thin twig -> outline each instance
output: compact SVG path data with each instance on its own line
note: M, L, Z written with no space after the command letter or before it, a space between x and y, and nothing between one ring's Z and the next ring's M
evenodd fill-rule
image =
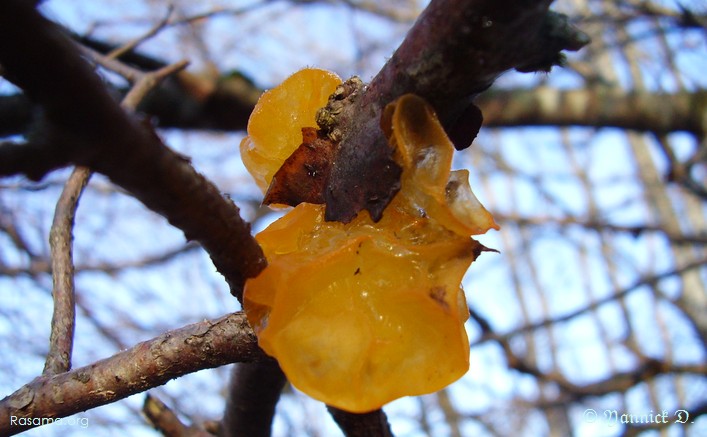
M544 372L538 366L519 356L513 351L508 336L501 336L493 334L492 329L488 321L477 312L472 310L470 313L471 319L477 323L486 337L495 339L502 348L509 367L525 374L531 375L538 379L556 384L561 391L551 403L577 401L589 397L596 397L616 392L624 392L633 388L638 381L646 381L662 374L703 375L707 371L707 367L704 363L679 365L669 361L648 358L642 355L638 357L640 361L634 368L628 371L617 371L599 380L590 383L576 384L557 371Z
M549 215L534 216L527 216L516 214L510 214L494 211L493 215L495 220L503 225L504 222L515 224L519 226L538 227L552 225L563 228L568 227L579 227L593 230L599 232L622 233L627 233L637 237L647 234L656 233L662 234L666 238L673 244L678 245L707 245L707 231L703 232L689 233L677 233L663 226L647 224L627 225L618 225L592 217L586 218L568 215L562 218L553 217Z
M171 409L158 398L153 395L148 394L145 399L142 410L145 416L153 426L153 427L161 432L164 437L213 437L213 435L202 429L194 425L190 426L185 425Z
M170 4L164 17L164 18L157 23L145 33L139 37L132 40L113 50L106 54L106 57L116 59L133 50L142 43L156 35L161 31L167 28L174 9L174 5Z
M92 49L80 44L76 44L80 52L92 61L101 66L122 76L127 80L134 84L123 99L122 104L123 108L134 110L140 102L150 90L154 89L159 83L167 77L185 68L190 63L184 60L168 65L148 73L141 71L119 61L109 55L104 55Z
M483 334L480 338L470 344L472 348L490 340L505 341L517 335L561 324L569 321L595 310L601 306L624 298L633 292L645 286L655 284L662 280L684 274L689 271L701 268L707 265L707 258L701 258L683 266L675 268L665 272L645 277L640 279L633 284L625 288L618 290L610 295L592 302L580 308L562 315L548 318L532 323L521 326L504 334L496 334L487 323L485 328L482 321L480 324ZM472 311L472 318L478 322L484 320L478 314Z
M189 242L179 247L167 250L164 253L151 255L144 258L113 263L102 262L98 262L90 264L80 264L74 266L74 273L91 272L99 272L109 274L114 274L126 270L143 268L158 265L169 262L178 256L184 254L200 249L199 245L193 242ZM45 273L51 273L51 266L49 261L42 257L29 255L32 259L28 266L14 266L0 265L0 275L10 277L27 276L31 277ZM4 230L0 225L0 230Z
M74 269L72 252L74 219L80 196L89 180L91 173L86 167L76 167L67 181L57 204L53 222L50 232L51 262L52 266L54 310L51 325L50 345L45 364L43 375L50 376L68 371L71 367L71 361L75 323Z
M78 43L74 43L81 54L92 62L120 75L130 82L135 83L144 73L140 70L123 63L113 58L104 55L88 47Z
M148 92L155 88L159 83L167 77L187 67L190 62L183 60L172 64L168 65L155 71L141 75L124 98L122 104L124 107L133 109L136 108L140 101L142 101Z
M68 180L58 202L50 235L51 257L53 284L54 311L51 325L50 348L46 359L43 375L50 376L70 370L76 316L74 282L74 269L72 251L74 218L79 199L91 175L91 171L85 167L77 167ZM135 82L132 88L123 99L122 106L127 109L134 110L147 93L168 76L186 67L188 61L182 61L162 68L150 73L143 73L126 67L121 63L79 45L79 49L99 63L121 74L128 74Z

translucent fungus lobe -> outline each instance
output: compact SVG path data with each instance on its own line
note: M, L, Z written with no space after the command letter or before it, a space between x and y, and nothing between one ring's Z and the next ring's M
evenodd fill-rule
M396 158L403 169L400 192L386 209L381 220L374 223L365 210L348 224L324 221L324 206L302 203L256 236L268 259L268 267L257 277L246 281L243 307L264 351L277 359L292 385L315 398L350 412L372 411L397 398L438 391L462 376L469 368L469 343L463 326L469 314L461 283L464 273L483 247L470 236L498 227L468 186L468 172L450 172L453 147L429 105L419 97L406 94L387 107L380 126L396 150ZM316 103L301 106L295 102L327 99L324 90L336 87L330 73L302 70L269 93L290 99L263 96L249 122L249 138L244 141L248 168L262 187L287 157L281 142L299 132L316 112ZM254 135L250 126L262 126L264 116L284 123L271 125L268 135ZM301 82L321 80L327 83L325 87ZM307 94L317 93L316 100Z

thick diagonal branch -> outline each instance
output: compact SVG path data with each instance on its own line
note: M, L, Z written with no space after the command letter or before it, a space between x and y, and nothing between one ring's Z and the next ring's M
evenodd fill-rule
M588 42L588 37L568 24L567 17L548 11L551 0L433 0L418 19L401 45L363 93L342 111L338 119L342 138L339 155L331 171L329 186L325 192L327 220L349 222L361 209L366 209L376 221L394 195L399 172L379 123L384 106L406 93L414 93L432 104L453 141L460 147L467 147L475 136L481 121L477 109L471 104L474 97L489 87L498 76L512 68L522 71L548 70L563 61L561 50L577 50ZM366 181L380 180L380 186L368 187Z
M0 435L13 435L39 424L30 424L10 418L56 418L69 416L78 412L104 405L163 384L172 379L197 371L236 362L251 362L264 359L264 355L257 345L257 340L242 313L234 313L212 321L204 321L165 333L153 339L138 344L132 348L87 366L52 376L41 376L0 401Z
M98 76L77 52L73 43L52 23L43 18L29 3L21 0L8 0L0 4L0 61L7 77L24 90L30 98L42 106L45 116L45 127L27 145L0 145L0 175L23 173L32 178L39 178L52 169L71 163L84 166L108 176L113 182L129 191L148 207L167 218L171 224L183 231L188 239L198 241L206 249L219 272L224 275L234 294L240 296L242 285L246 278L257 275L265 264L262 252L250 233L250 226L240 218L238 208L211 183L194 169L186 158L169 150L148 125L140 123L121 108L110 96Z

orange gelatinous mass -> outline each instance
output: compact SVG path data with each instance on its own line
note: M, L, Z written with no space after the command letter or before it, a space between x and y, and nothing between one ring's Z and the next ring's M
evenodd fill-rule
M247 128L248 135L240 144L241 159L261 190L265 193L273 177L286 158L288 158L302 142L302 127L316 127L315 114L318 109L325 106L329 96L342 81L335 73L319 69L306 68L290 76L281 84L263 94L250 117Z
M498 226L476 199L468 186L468 172L450 172L452 147L431 107L420 97L406 95L387 107L380 125L396 150L396 158L402 167L401 190L384 212L381 220L374 223L365 210L347 224L324 221L324 206L302 203L256 236L268 260L268 267L257 277L245 282L244 309L264 351L277 359L285 374L295 387L327 404L352 412L372 411L397 398L437 391L461 377L469 368L469 345L464 326L469 314L461 282L468 267L484 247L470 237ZM269 152L270 143L258 141L258 155L270 155L269 167L279 158L281 139L273 132L275 153ZM261 115L288 111L293 107L278 100L279 108L271 108L273 101L259 101L257 110ZM303 119L305 115L281 115L279 119ZM267 174L257 164L250 173ZM311 117L317 110L309 108Z
M408 93L386 108L386 112L393 115L383 119L383 130L388 134L390 142L396 146L397 158L402 167L409 170L404 171L400 198L423 211L446 228L461 235L480 235L491 229L499 229L492 216L475 197L468 183L468 170L450 171L454 149L432 108L420 97Z
M469 314L460 282L474 256L476 244L471 238L461 239L437 229L428 229L429 222L409 216L401 211L393 211L387 219L390 223L407 224L396 229L379 226L371 221L367 213L362 213L349 224L324 221L323 206L303 203L257 236L270 264L258 277L247 282L244 305L264 351L276 358L293 385L313 397L340 408L354 412L371 411L401 396L422 394L439 390L462 376L468 368L469 345L463 325Z

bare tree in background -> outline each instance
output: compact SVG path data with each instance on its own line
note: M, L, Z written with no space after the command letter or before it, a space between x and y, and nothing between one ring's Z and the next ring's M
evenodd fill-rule
M546 13L549 1L433 1L448 27L427 16L413 23L423 9L414 1L292 1L195 6L190 2L137 1L131 4L139 14L122 10L70 35L37 15L31 1L12 0L0 6L0 73L19 88L5 87L0 102L0 280L0 335L1 365L0 434L16 433L35 425L10 426L11 417L64 417L111 402L112 408L89 411L90 428L50 426L60 435L96 433L97 428L138 434L147 428L140 411L162 435L269 435L273 418L279 435L328 435L335 421L347 435L390 435L426 435L635 435L654 429L666 435L699 435L706 431L707 273L707 167L705 69L706 6L638 0L559 0L552 6L590 36L593 42L548 74L508 74L484 91L503 70L542 71L564 61L558 51L578 48L586 42L560 15ZM236 146L262 88L308 64L369 78L383 100L399 92L384 77L397 67L382 64L409 29L414 29L394 60L414 64L416 53L434 46L437 33L441 52L463 33L455 18L490 33L477 32L440 68L395 84L431 99L451 128L473 95L484 116L484 127L471 147L457 154L458 165L472 169L472 187L503 227L483 242L501 251L474 262L466 288L470 306L471 371L467 377L437 394L398 401L377 412L356 416L319 405L288 387L278 367L260 352L236 300L244 280L264 268L262 254L249 233L271 217L240 167ZM339 20L317 30L316 14L331 14ZM352 40L350 53L331 48L335 40ZM239 362L232 377L224 365ZM368 27L373 21L380 26L378 37ZM119 400L152 388L151 394Z

